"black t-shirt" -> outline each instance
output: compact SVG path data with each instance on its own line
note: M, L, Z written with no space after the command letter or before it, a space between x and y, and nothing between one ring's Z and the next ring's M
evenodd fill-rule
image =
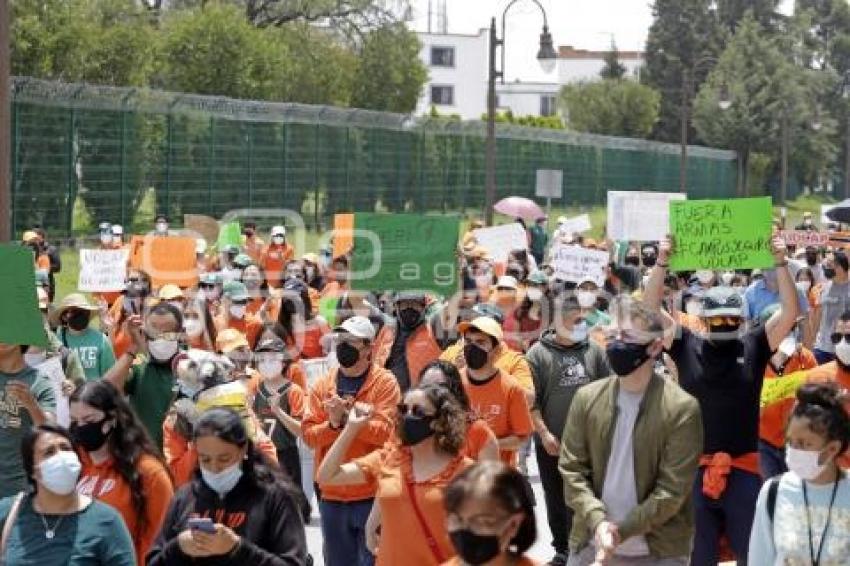
M701 407L704 430L704 454L725 452L734 457L758 450L760 403L761 391L765 370L771 354L764 326L760 326L744 335L741 339L719 347L685 328L681 328L681 337L674 341L669 353L677 366L680 386L697 399Z
M401 327L401 325L396 325L394 341L386 363L385 368L390 370L395 375L402 393L406 392L410 388L411 382L406 349L407 342L415 329L406 329Z

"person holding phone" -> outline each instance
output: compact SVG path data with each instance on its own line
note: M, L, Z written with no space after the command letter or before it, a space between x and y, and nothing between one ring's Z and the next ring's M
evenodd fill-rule
M214 408L202 414L194 429L193 441L198 454L198 468L192 481L178 490L170 505L160 533L147 557L147 565L154 566L189 563L197 564L271 566L300 566L308 563L306 537L298 500L299 494L289 479L282 476L255 447L239 415L230 409Z

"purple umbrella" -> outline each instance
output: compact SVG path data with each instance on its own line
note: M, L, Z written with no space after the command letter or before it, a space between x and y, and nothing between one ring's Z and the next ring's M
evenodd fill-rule
M493 206L495 211L508 216L522 218L526 220L535 220L546 216L542 209L533 201L527 198L513 196L502 199Z

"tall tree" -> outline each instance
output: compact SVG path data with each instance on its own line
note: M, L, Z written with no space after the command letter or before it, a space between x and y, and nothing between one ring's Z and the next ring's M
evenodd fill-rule
M650 133L658 117L660 100L660 94L649 87L628 79L624 80L603 80L567 85L562 88L560 98L569 127L580 132L629 137L644 137Z
M654 20L649 32L646 49L646 64L641 75L641 81L661 94L660 116L652 136L661 141L678 142L681 136L682 103L689 105L693 96L711 69L711 57L716 57L721 50L722 35L716 13L711 10L712 0L655 0L653 7Z
M384 26L367 34L359 58L359 63L353 86L352 105L359 108L405 113L414 111L422 88L427 79L427 71L419 57L421 45L416 34L407 29L404 24L397 23Z
M618 50L615 42L612 38L611 45L611 49L606 53L605 60L605 65L600 72L600 76L604 79L622 79L628 69L620 62Z
M721 23L731 32L736 31L739 24L749 11L755 20L766 30L772 30L777 23L777 10L780 0L717 0L717 10Z

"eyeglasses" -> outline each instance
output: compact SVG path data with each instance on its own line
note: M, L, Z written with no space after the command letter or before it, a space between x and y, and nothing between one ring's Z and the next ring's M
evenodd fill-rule
M398 403L397 408L400 416L402 416L410 414L416 417L433 417L434 415L427 414L421 406L415 405L409 405L405 403Z
M842 333L836 332L831 334L830 339L833 344L837 345L843 340L850 342L850 333Z

